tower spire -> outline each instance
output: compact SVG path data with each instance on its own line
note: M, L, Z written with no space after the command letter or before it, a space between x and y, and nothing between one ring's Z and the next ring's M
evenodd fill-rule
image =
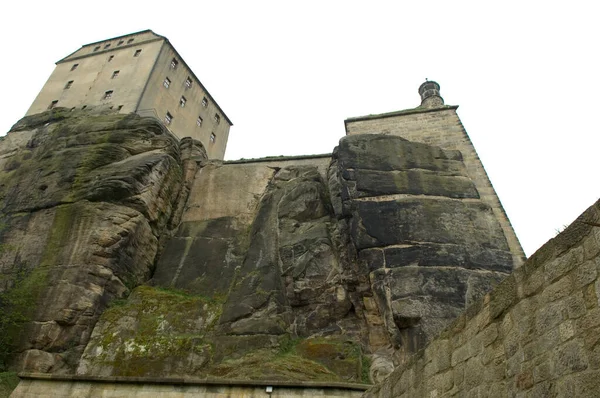
M419 88L419 93L421 97L421 107L426 108L436 108L444 105L444 101L440 94L440 87L438 83L434 81L430 81L427 79Z

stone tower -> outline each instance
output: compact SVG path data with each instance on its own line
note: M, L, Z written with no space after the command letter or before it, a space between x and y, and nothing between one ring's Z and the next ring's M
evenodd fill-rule
M462 154L469 176L473 180L482 200L491 206L495 216L500 223L513 256L514 267L519 267L525 259L525 255L511 224L493 187L474 147L456 111L458 106L445 104L443 99L440 95L440 85L434 81L426 81L418 89L421 99L421 105L415 108L380 114L349 118L345 122L346 135L381 133L403 137L411 141L435 145L445 149L459 150Z
M161 120L168 129L180 138L188 136L203 142L210 158L223 159L228 139L229 130L232 123L205 87L171 44L168 39L149 30L146 30L85 45L57 62L55 69L25 115L33 115L55 107L64 107L74 109L101 107L121 113L137 113L143 116L151 116Z

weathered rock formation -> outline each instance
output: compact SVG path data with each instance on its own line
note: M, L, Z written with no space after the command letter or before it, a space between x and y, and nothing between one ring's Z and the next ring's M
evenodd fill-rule
M0 236L0 311L11 315L0 320L2 357L18 370L103 376L184 376L240 379L342 381L365 382L380 380L513 268L512 259L499 224L468 177L460 153L384 135L359 135L344 137L330 159L230 162L207 161L201 144L185 138L179 142L157 122L132 115L93 115L56 110L21 120L0 143L0 205L3 209Z
M112 299L126 297L133 288L151 278L160 235L165 229L177 204L182 178L182 168L178 141L157 122L132 115L95 115L71 113L61 109L22 119L0 143L0 171L1 243L0 258L1 354L3 362L10 360L17 369L45 372L73 372L98 318Z

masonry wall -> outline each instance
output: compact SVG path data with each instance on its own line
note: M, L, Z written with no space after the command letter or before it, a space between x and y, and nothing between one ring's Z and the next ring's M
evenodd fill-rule
M596 202L563 232L540 249L495 289L476 304L470 307L440 335L402 367L397 369L381 384L368 391L364 396L369 398L400 397L449 397L453 396L474 397L597 397L600 388L600 202Z
M380 133L400 136L409 140L439 146L445 149L452 149L459 150L462 154L469 176L474 182L482 200L491 206L496 217L501 225L513 256L514 267L519 267L526 257L506 214L469 137L466 132L456 112L457 106L444 106L440 108L403 111L386 114L353 118L346 120L346 131L347 135L370 133Z
M162 48L136 111L141 114L146 115L150 112L156 112L156 116L163 122L168 111L173 117L171 123L167 127L180 138L188 136L201 141L205 147L210 159L223 159L228 139L230 125L224 114L213 99L196 78L193 73L170 45L165 44ZM185 97L186 101L184 108L179 105L181 97ZM178 63L175 69L171 67L171 62L175 58ZM190 87L186 86L186 81L189 77L193 81ZM167 77L170 81L168 89L163 83ZM198 126L198 117L202 117L202 124ZM202 104L205 97L207 99L206 106ZM215 119L215 115L219 115L219 119ZM215 135L211 141L211 133Z
M195 397L218 398L257 398L261 397L270 398L287 398L325 396L333 398L359 398L365 390L363 386L346 383L328 383L313 383L307 382L294 384L273 382L271 394L266 392L267 384L248 382L222 381L198 381L182 379L147 380L119 380L119 378L92 378L88 380L75 377L61 376L41 375L20 375L23 379L13 393L11 398L24 398L28 397L45 398L60 398L89 397L118 398L124 397L143 398L182 398Z
M123 106L120 112L125 113L134 112L152 68L162 45L163 40L153 40L146 34L141 37L132 36L135 40L130 44L126 44L116 48L116 43L108 49L92 53L94 45L84 47L58 64L27 112L27 116L46 111L52 101L58 100L56 106L70 108L74 107L80 109L84 106L112 106L116 108ZM105 91L113 90L112 98L104 99ZM74 81L69 89L65 88L69 81ZM134 57L136 50L142 50L138 57ZM120 71L116 78L112 78L114 71ZM76 69L72 69L77 64Z

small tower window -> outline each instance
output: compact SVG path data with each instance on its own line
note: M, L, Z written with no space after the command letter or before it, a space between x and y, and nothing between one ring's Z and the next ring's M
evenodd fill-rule
M107 43L104 47L104 49L108 49L111 45L110 42L108 45Z
M176 69L179 63L176 59L177 58L173 58L170 65L171 69Z
M101 46L96 46L93 50L93 52L98 52L96 51L100 50Z
M111 55L110 57L109 55L108 62L111 62L113 60L114 56L115 55Z
M163 82L163 86L168 89L171 83L170 79L167 76Z
M140 53L141 55L142 50L140 49L139 49L135 51L134 56L135 57L139 57Z
M64 88L66 91L66 89L70 89L74 81L72 80L70 81L68 81Z
M190 77L188 76L185 82L185 87L189 89L190 88L192 87L192 81Z
M203 120L201 116L200 115L197 119L197 126L200 127L202 126Z
M58 102L58 100L53 100L50 104L47 109L51 109L55 108Z
M172 123L173 117L168 111L165 116L165 123L166 125L170 125Z
M113 94L113 92L114 91L110 90L104 93L103 99L106 100L111 99Z
M79 65L80 64L73 64L70 70L70 71L74 71Z
M216 124L219 124L220 122L220 116L217 114L214 115L214 120Z
M187 101L185 97L183 95L180 99L180 107L185 107Z
M123 105L119 105L117 109L119 111L121 111L123 107Z
M130 38L129 40L128 38L127 44L129 44L133 42L134 40L134 38Z
M213 143L216 141L216 136L213 131L210 136L210 142Z
M120 46L124 44L124 41L122 40L120 40L117 45L118 46Z
M115 71L114 71L111 78L114 79L118 77L120 72L121 71L117 70Z
M202 105L203 107L207 107L208 105L208 101L206 97L205 96L202 100Z

